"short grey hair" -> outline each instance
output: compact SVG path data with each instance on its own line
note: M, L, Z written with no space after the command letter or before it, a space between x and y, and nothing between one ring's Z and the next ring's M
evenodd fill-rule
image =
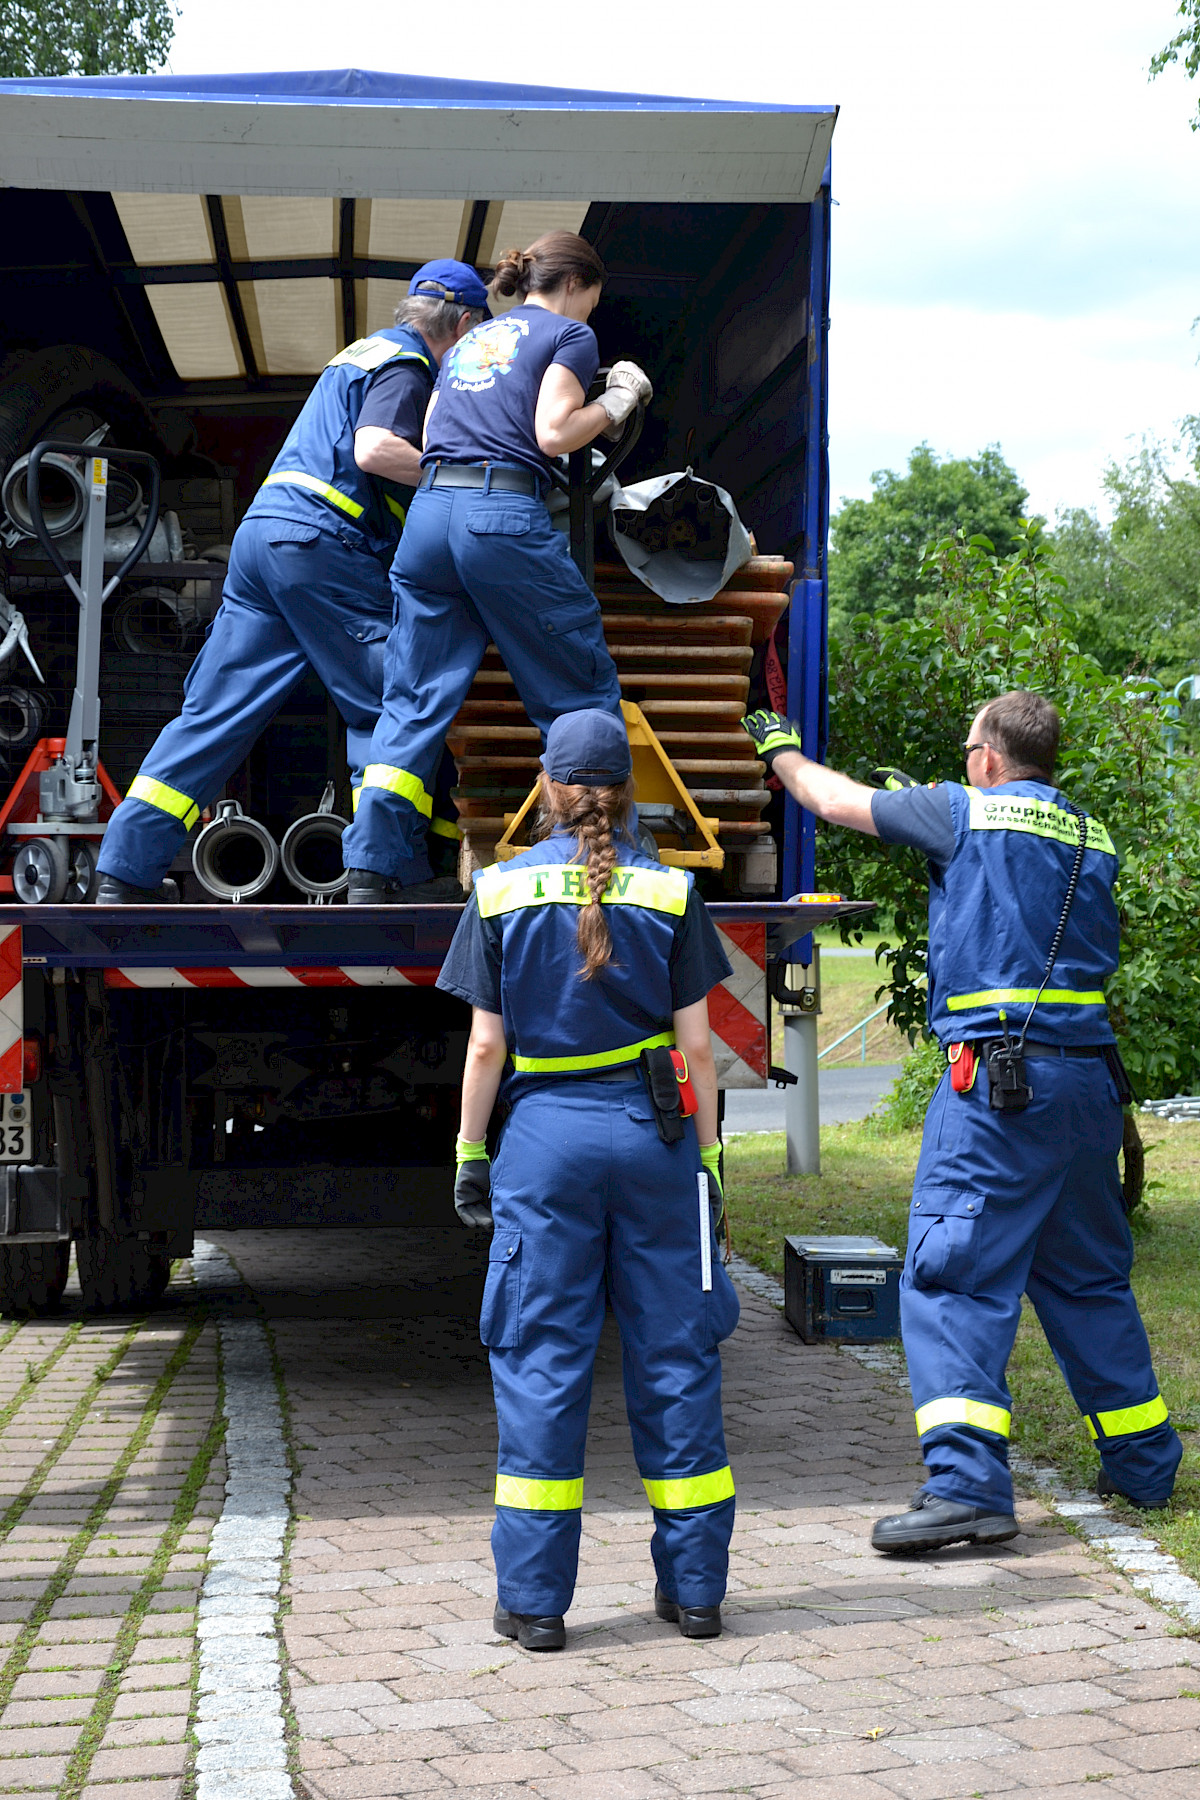
M454 338L464 314L470 316L472 326L481 322L485 315L482 309L466 307L455 302L422 295L403 298L395 309L395 325L407 325L417 330L429 341L439 341Z

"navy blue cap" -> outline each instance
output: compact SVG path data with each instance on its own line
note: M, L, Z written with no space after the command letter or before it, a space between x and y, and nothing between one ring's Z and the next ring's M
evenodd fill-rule
M424 264L412 278L409 285L409 297L425 297L455 303L466 307L488 311L488 290L475 269L463 263L450 259L440 259Z
M550 726L541 765L552 779L564 784L591 786L615 785L624 782L632 772L631 753L625 725L621 717L598 710L584 710L561 715Z

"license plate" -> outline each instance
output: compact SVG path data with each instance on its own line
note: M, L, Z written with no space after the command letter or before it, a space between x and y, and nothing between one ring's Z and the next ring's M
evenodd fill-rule
M30 1155L30 1118L29 1095L24 1092L0 1094L0 1163L13 1162L28 1162Z

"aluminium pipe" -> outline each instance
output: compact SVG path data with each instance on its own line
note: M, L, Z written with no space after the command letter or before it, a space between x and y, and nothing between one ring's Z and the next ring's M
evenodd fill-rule
M798 1080L785 1088L785 1115L787 1142L787 1173L820 1174L818 1046L818 1019L815 1013L785 1012L783 1019L785 1066Z

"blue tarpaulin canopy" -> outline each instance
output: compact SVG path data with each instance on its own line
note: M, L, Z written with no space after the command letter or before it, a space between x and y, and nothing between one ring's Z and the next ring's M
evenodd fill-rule
M197 76L72 77L0 81L0 179L9 186L119 192L395 198L413 201L487 196L491 200L778 203L812 200L827 162L836 109L494 84L356 70Z
M0 93L70 94L166 100L216 100L234 103L475 108L514 107L533 109L700 113L826 113L831 109L810 107L549 87L525 87L512 84L450 80L429 76L350 69L333 71L259 72L213 75L93 76L0 80Z

